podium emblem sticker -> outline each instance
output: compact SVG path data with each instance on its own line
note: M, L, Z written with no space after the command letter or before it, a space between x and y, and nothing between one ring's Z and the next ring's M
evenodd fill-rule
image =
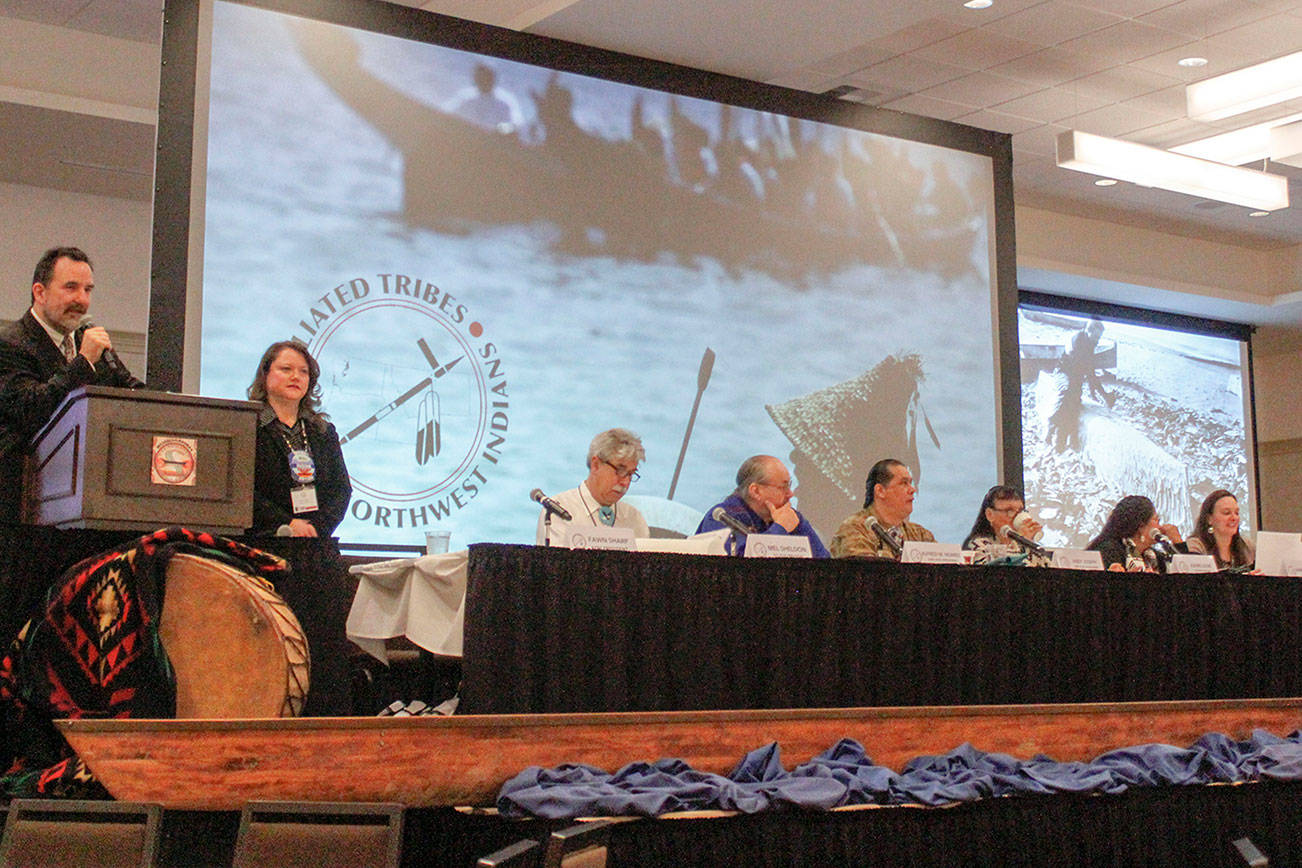
M196 439L161 436L154 436L153 441L151 463L151 482L155 484L179 486L196 486L197 443Z

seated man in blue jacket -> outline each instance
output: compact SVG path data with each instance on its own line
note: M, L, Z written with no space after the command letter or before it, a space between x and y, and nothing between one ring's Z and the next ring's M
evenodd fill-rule
M811 551L815 558L828 558L830 554L811 525L791 504L792 494L791 477L789 471L779 459L770 455L757 455L744 460L736 475L737 488L731 495L708 511L697 528L697 534L721 529L728 526L713 517L715 510L720 507L731 517L754 533L805 536L809 538ZM738 536L738 555L744 551L745 539Z

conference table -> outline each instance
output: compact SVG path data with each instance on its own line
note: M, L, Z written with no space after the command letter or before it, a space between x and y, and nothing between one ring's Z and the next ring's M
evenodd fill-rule
M993 566L922 565L869 560L825 561L722 557L479 544L468 549L461 714L1051 703L1302 696L1302 583L1294 579L1236 574L1158 575Z

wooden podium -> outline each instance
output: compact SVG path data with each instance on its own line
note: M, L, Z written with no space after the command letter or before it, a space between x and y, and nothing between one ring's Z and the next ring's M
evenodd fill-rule
M71 391L33 441L25 472L24 521L31 524L106 530L148 530L175 524L226 534L240 534L251 524L258 403L140 390L90 386Z

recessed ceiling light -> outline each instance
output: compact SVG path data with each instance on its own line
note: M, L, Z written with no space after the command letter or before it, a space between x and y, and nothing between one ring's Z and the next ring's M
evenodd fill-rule
M1116 179L1102 178L1094 182L1095 186L1106 187L1116 185L1117 183Z
M974 9L982 9L987 8L993 5L993 0L967 0L963 4L965 8Z
M1249 213L1249 217L1257 218L1270 216L1271 212L1267 211L1254 211Z
M1196 56L1192 56L1178 59L1178 65L1189 68L1195 68L1207 65L1208 59L1204 57Z

